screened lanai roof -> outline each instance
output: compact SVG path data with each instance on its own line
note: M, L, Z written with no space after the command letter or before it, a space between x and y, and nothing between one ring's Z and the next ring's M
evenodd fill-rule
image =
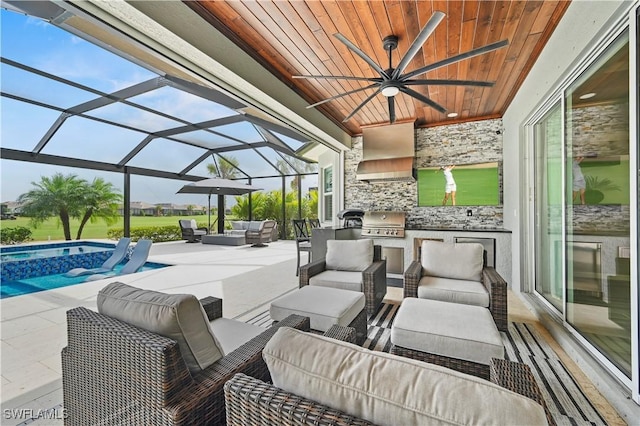
M49 23L2 9L3 28L1 65L2 85L2 158L7 159L111 171L127 171L133 174L188 180L198 180L211 176L206 164L219 165L226 160L235 171L234 178L263 178L317 173L316 165L301 155L314 143L284 125L247 111L247 105L220 91L173 76L159 73L128 60L95 44L80 39ZM77 60L80 56L91 59L91 68Z

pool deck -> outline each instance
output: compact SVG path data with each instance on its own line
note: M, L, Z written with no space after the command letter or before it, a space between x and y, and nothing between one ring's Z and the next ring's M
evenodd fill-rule
M108 279L0 300L0 360L2 368L0 395L2 414L0 425L62 425L61 349L66 345L66 310L80 306L95 309L98 290L115 279ZM118 277L119 281L139 287L171 293L190 293L198 297L215 296L223 299L223 317L245 320L266 309L272 300L298 287L298 279L295 275L296 246L294 241L276 241L263 248L178 242L153 244L148 261L171 264L175 266ZM587 393L610 425L625 424L612 407L546 332L542 330L565 364L586 388ZM541 328L535 317L518 296L509 291L509 317L511 321L530 322ZM398 302L402 301L402 288L388 287L386 300ZM29 420L29 414L36 416L39 410L53 410L54 419ZM17 410L15 416L5 410Z

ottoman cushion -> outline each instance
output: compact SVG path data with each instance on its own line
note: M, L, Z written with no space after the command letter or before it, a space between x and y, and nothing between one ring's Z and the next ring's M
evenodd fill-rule
M305 286L286 295L272 302L270 308L270 316L275 321L281 321L289 315L294 314L309 317L311 330L326 331L333 325L348 326L365 307L365 298L363 293L339 289L315 286Z
M405 298L402 303L393 322L391 333L391 341L394 345L422 352L489 365L491 358L504 358L504 348L500 334L488 309L481 307L430 300L411 298Z

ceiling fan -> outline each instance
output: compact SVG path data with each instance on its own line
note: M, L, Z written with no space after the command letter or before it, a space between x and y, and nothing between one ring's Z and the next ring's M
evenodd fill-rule
M333 35L372 67L381 76L373 78L351 76L295 75L291 77L298 79L322 79L368 81L370 85L336 95L308 106L307 108L315 107L335 99L370 89L375 88L375 92L370 95L351 112L342 122L346 122L354 116L361 108L379 93L386 97L388 101L389 119L392 124L395 120L395 103L394 96L402 92L426 104L442 113L446 113L446 109L426 96L410 88L410 86L449 85L493 87L496 82L464 80L414 79L415 77L441 67L502 48L508 44L508 40L503 40L480 47L425 66L404 74L404 70L445 16L444 12L436 11L419 33L396 68L392 68L392 51L398 47L398 37L393 35L383 38L383 45L389 56L389 68L385 70L366 54L340 33Z

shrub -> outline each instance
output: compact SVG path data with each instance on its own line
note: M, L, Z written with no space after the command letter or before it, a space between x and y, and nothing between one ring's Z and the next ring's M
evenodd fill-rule
M2 244L17 244L32 240L32 231L28 228L20 226L13 228L5 228L3 227L0 231L0 239Z
M130 236L133 242L143 238L152 240L154 242L161 242L182 240L180 227L171 225L169 226L160 226L144 227L130 228ZM124 228L112 228L107 231L108 238L118 240L124 236Z

